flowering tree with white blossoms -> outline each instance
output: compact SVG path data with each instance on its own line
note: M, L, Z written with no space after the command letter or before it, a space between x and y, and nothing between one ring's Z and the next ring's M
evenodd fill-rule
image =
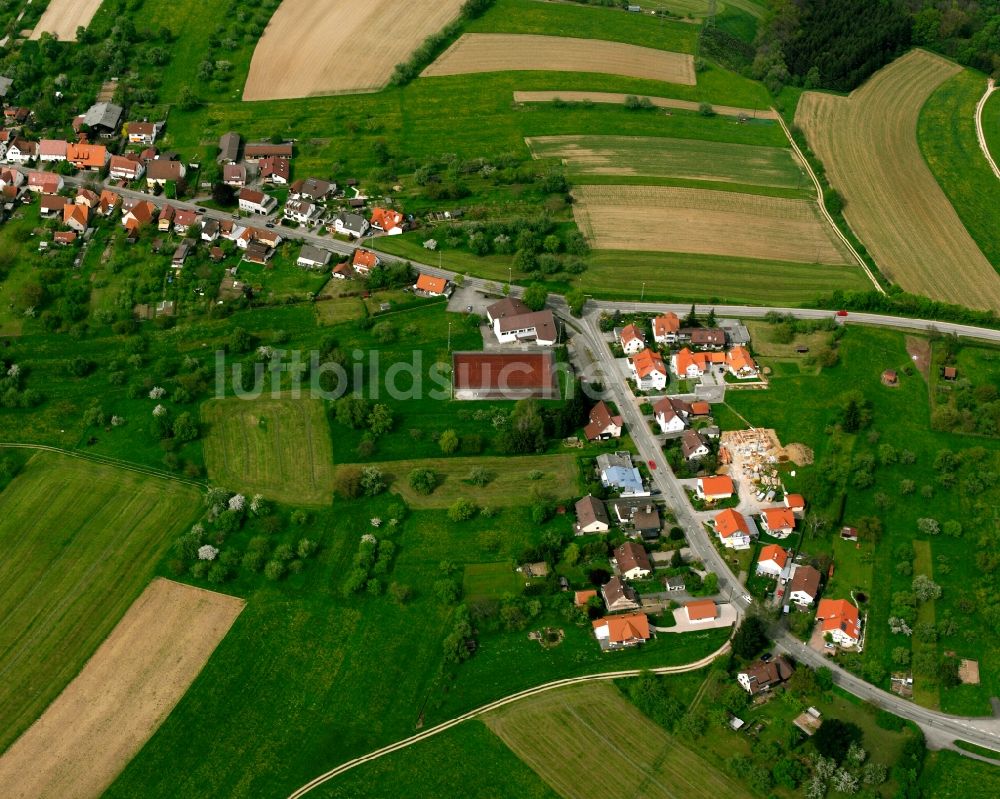
M164 416L167 412L166 407L161 404L155 406L152 413L154 417L160 417Z
M199 560L213 561L217 557L219 550L215 547L207 544L202 546L198 550L198 556Z
M264 498L261 494L256 494L251 498L250 509L254 515L261 515L267 512L268 508L267 504Z
M228 504L229 509L235 511L240 512L244 511L246 504L246 499L244 495L240 494L236 494L229 499Z
M152 399L157 400L161 398L166 395L166 390L162 387L158 386L154 386L149 393L149 398Z
M371 545L377 543L377 538L372 534L367 533L361 536L361 543Z
M20 366L15 363L10 366L7 372L7 377L17 378L20 374Z

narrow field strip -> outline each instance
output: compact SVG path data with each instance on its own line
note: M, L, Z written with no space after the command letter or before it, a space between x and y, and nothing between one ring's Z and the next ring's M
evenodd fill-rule
M518 103L541 103L559 100L566 102L587 102L607 104L624 104L628 95L623 93L580 91L513 91L514 101ZM738 117L743 114L752 119L777 119L777 114L773 109L767 108L757 109L711 104L715 115ZM699 111L701 103L693 101L661 97L648 97L641 94L642 99L648 99L656 108Z
M30 35L30 40L38 40L43 33L50 33L59 40L65 42L76 41L77 27L87 27L100 6L103 0L51 0Z

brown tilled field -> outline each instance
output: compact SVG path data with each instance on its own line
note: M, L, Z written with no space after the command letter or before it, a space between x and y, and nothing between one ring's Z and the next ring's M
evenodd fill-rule
M75 41L77 28L81 26L87 27L103 0L51 0L42 15L31 34L30 39L35 40L39 39L42 33L48 32L54 35L61 41Z
M813 92L803 93L794 120L805 132L811 147L824 164L831 184L845 198L845 216L886 276L910 292L973 307L1000 310L1000 277L974 242L925 163L917 141L917 121L924 102L939 85L961 69L958 65L925 51L914 50L876 73L869 81L846 98Z
M243 100L282 99L341 93L374 91L386 86L396 64L403 62L422 41L458 16L463 0L411 0L403 4L395 0L327 0L319 4L313 0L283 0L255 48L243 94Z
M764 260L839 265L850 263L839 243L820 217L817 207L812 201L771 197L720 191L656 186L578 186L573 189L575 220L591 245L597 249L673 252L734 256Z
M545 71L613 74L688 85L696 84L693 56L614 42L540 35L471 33L463 35L423 72L422 76L430 76L509 71Z
M551 102L555 100L561 100L565 102L586 102L612 104L624 104L628 95L622 93L583 91L514 91L514 101L518 103L530 103ZM776 119L776 112L771 109L753 109L711 104L715 113L724 116L738 116L742 114L752 118ZM695 101L658 97L645 97L657 108L698 111L701 104Z
M76 677L40 717L0 758L0 784L5 799L92 799L100 795L161 724L186 691L244 607L243 600L159 578L147 587Z

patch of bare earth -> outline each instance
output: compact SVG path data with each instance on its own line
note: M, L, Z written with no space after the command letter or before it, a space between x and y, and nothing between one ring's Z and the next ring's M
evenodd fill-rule
M931 360L931 347L930 342L926 339L910 336L906 336L906 348L911 360L923 375L926 380L929 376Z
M6 799L96 799L153 734L181 698L245 606L243 600L158 578L146 588L77 676L22 736L0 758L0 795Z
M814 454L812 450L803 444L795 442L784 446L784 451L790 461L801 467L814 463Z
M39 39L42 33L51 33L61 41L75 41L78 27L87 27L101 4L102 0L51 0L46 8L31 34L30 39L35 40Z
M585 102L615 104L625 104L628 95L621 93L580 91L514 91L514 101L518 103L527 103L550 102L557 100L568 102ZM751 118L776 119L776 112L770 109L752 109L711 104L715 113L724 116L739 116L744 115ZM642 97L648 99L655 108L700 111L700 102L660 97Z

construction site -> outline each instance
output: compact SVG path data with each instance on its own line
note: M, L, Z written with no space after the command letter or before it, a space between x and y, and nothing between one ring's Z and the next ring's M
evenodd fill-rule
M736 479L752 485L760 492L769 493L782 488L782 482L779 472L779 465L788 462L801 466L812 462L812 452L800 444L782 445L775 431L768 428L751 428L746 430L726 431L721 435L720 458L722 463L731 466L730 474Z

